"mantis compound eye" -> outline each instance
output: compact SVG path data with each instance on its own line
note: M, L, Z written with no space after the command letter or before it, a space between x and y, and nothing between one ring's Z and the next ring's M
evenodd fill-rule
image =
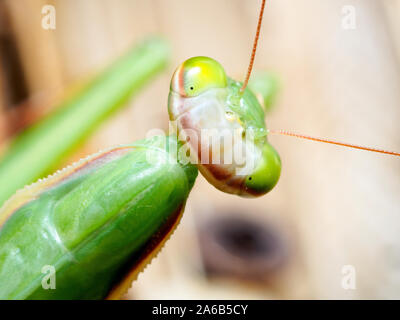
M245 184L246 189L255 195L260 194L264 194L270 191L277 183L279 179L281 170L281 161L279 155L275 149L267 142L262 146L262 156L254 171L246 177Z
M199 56L191 58L182 63L176 70L171 81L171 90L179 94L184 97L195 97L209 89L214 88L223 88L227 86L227 78L223 67L216 61L208 57Z

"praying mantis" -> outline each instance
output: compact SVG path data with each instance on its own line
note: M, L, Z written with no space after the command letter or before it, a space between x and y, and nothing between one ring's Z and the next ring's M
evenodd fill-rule
M8 200L0 210L0 297L8 299L84 299L119 298L129 287L137 275L157 253L176 227L183 213L185 203L194 184L199 170L213 186L225 192L246 196L261 196L274 188L280 177L281 161L277 152L267 141L268 133L280 133L266 128L263 109L254 94L247 86L255 53L253 49L249 72L243 84L227 77L221 65L211 58L197 57L187 60L177 68L172 78L168 104L170 119L176 122L178 133L190 129L200 134L200 139L180 141L177 136L163 137L159 136L106 150L90 156L41 181L25 187ZM255 164L244 174L237 174L239 163L204 163L200 161L205 149L208 154L210 145L201 144L201 130L215 127L238 132L245 149L251 145L251 152L246 153L245 161ZM55 290L43 290L41 269L46 265L55 266L57 283ZM188 162L178 150L188 145L192 156L199 161L195 163ZM263 1L254 48L256 47L265 1ZM286 134L317 140L322 140L292 133L280 132ZM359 147L363 149L399 155L391 152ZM245 140L250 133L255 138L249 143ZM351 145L333 141L324 141L347 146ZM225 149L216 148L223 154Z
M197 167L191 163L185 163L178 151L182 144L175 136L165 137L158 136L128 145L116 147L88 157L45 179L28 186L18 192L2 207L0 214L2 227L0 233L0 278L4 282L0 289L1 298L22 299L77 299L118 298L126 291L141 269L160 248L179 222L187 198L197 176ZM234 183L239 177L231 177L230 181L223 180L215 186L230 193L261 195L271 190L278 180L280 171L280 160L275 150L268 143L264 133L258 140L257 166L248 178L240 177L244 183ZM203 72L223 72L222 66L210 58L198 57L183 63L171 80L170 111L176 102L174 97L180 89L174 85L180 70L189 64L206 67L191 83L200 91L207 92L214 84L210 79L201 87ZM233 92L240 97L238 106L245 106L251 115L249 123L259 123L259 129L265 133L263 118L264 113L253 93L248 89L242 95L236 81L228 84L226 76L222 73L224 86L217 88ZM41 269L43 264L56 266L57 274L57 290L43 290L41 282L42 276ZM221 101L214 101L207 96L206 104L214 105ZM224 190L224 184L230 189ZM153 160L149 161L149 153ZM123 273L123 278L118 280Z

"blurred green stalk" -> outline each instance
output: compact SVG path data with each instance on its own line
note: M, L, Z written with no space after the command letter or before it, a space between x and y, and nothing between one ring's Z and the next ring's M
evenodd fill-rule
M279 91L280 87L279 81L277 77L273 74L265 71L256 71L251 77L249 81L248 86L256 95L260 95L262 99L262 104L266 113L270 112L272 107L274 104L277 93Z
M157 73L165 67L168 57L169 49L165 41L159 38L151 38L129 51L82 89L61 103L60 107L50 115L24 132L14 140L10 147L0 160L0 206L17 190L27 184L31 183L49 173L57 164L86 138L98 125L126 102L135 93Z

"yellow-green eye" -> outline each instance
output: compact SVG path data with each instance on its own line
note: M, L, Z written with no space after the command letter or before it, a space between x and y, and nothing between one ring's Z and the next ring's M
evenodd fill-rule
M193 97L198 95L211 88L223 88L227 86L227 80L225 72L221 65L216 61L208 57L199 56L191 58L182 63L177 69L174 74L171 81L171 90L178 93L183 96L188 97Z
M262 159L253 173L246 178L245 185L248 191L249 192L255 195L259 195L264 194L272 190L278 181L280 176L281 168L281 161L278 153L269 143L265 143L265 144L262 148Z

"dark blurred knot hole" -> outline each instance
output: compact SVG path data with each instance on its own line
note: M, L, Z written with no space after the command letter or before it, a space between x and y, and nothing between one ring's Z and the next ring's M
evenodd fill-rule
M238 220L229 220L217 226L216 234L215 235L218 242L227 250L233 254L239 256L251 258L252 257L263 256L267 256L270 252L274 250L274 241L276 241L275 237L267 230L259 225L251 222L237 219Z
M280 229L272 224L268 224L255 218L249 217L244 214L238 215L224 214L223 217L212 218L207 220L200 230L199 236L202 255L205 269L208 274L216 274L240 278L244 278L254 280L266 279L270 277L273 272L279 270L286 261L288 255L287 244Z

